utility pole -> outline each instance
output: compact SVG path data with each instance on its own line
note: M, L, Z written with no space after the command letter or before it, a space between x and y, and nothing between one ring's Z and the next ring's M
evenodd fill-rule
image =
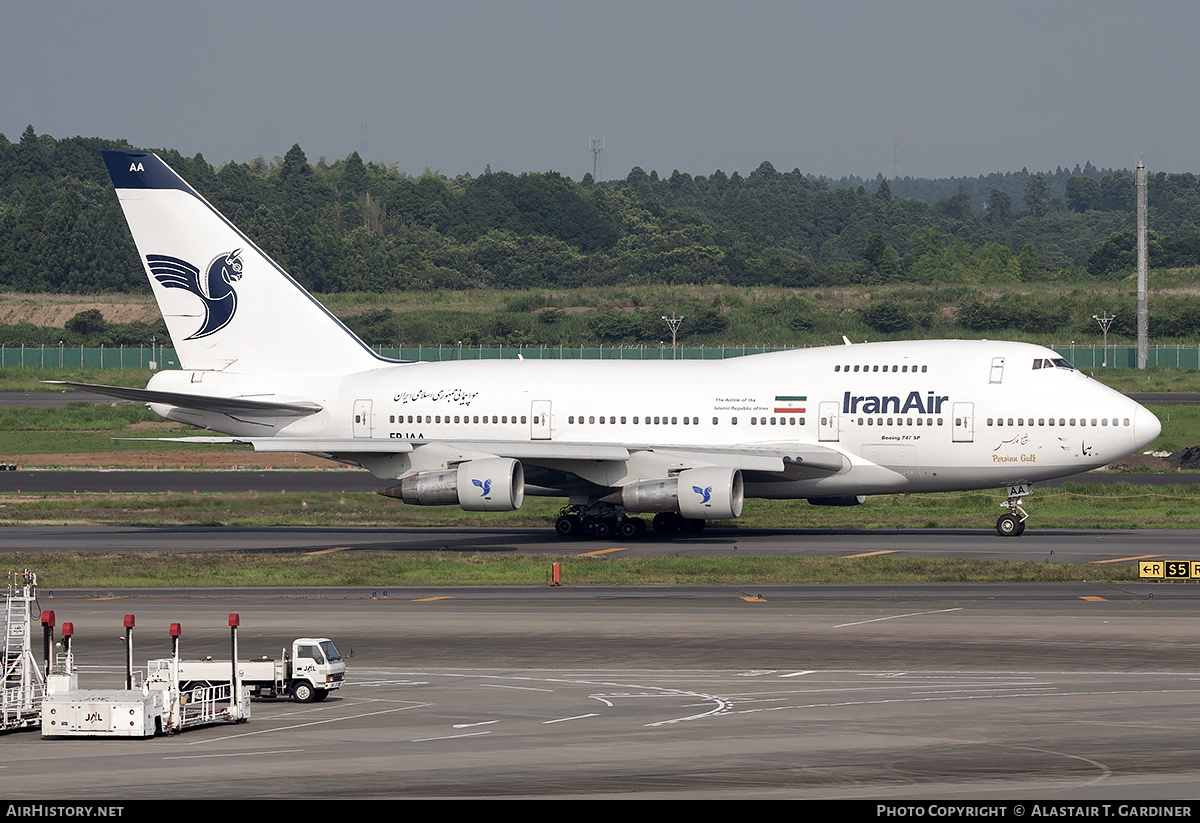
M1103 363L1103 367L1107 368L1108 365L1107 360L1107 333L1110 326L1116 315L1106 316L1101 316L1093 315L1093 319L1097 321L1102 329L1103 335L1104 356Z
M673 310L672 317L660 316L668 325L672 333L672 349L673 355L672 360L676 359L676 339L678 327L685 318L684 316L676 317Z
M1148 255L1147 250L1147 187L1146 168L1140 158L1136 170L1137 216L1137 369L1145 369L1147 364L1148 332L1147 284Z

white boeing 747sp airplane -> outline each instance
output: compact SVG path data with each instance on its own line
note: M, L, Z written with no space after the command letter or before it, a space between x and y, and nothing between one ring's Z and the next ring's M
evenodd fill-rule
M380 493L417 505L454 504L475 512L519 509L526 494L569 498L555 526L560 535L637 538L646 532L646 513L659 533L701 530L707 520L739 517L745 497L807 500L813 504L854 505L867 495L1008 487L1007 500L996 527L1001 535L1020 535L1027 515L1020 505L1031 483L1093 469L1145 447L1160 434L1160 422L1147 409L1079 372L1052 350L1029 344L986 341L921 341L842 345L713 361L546 361L396 362L379 357L153 153L108 150L104 157L182 368L156 373L144 390L89 386L93 390L148 404L158 415L230 436L187 438L191 442L251 444L258 451L305 452L365 468L390 485Z

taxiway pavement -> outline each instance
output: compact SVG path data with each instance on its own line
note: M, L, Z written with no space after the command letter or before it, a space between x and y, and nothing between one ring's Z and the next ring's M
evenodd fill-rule
M62 591L40 605L75 623L81 686L103 689L120 683L122 614L136 614L135 662L169 654L168 624L181 622L183 656L227 653L226 614L241 614L243 654L275 653L297 633L331 636L349 657L347 685L323 704L259 701L244 725L210 727L150 741L42 740L35 731L4 735L0 791L7 799L371 798L932 798L1168 801L1200 795L1193 719L1200 690L1196 637L1200 588L1188 585L1148 585L993 585L396 589L384 600L342 590L112 592L110 596Z

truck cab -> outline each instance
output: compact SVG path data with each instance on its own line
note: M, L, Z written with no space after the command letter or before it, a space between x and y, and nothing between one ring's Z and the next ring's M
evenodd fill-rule
M287 676L293 698L299 702L308 702L324 700L332 690L340 688L345 677L345 664L341 654L332 640L325 638L299 638L293 642L290 655L285 655L288 670Z

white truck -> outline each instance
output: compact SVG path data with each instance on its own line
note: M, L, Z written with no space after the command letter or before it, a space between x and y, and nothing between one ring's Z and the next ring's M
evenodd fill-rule
M304 703L324 700L330 692L341 687L345 674L345 662L333 641L326 638L300 638L292 642L290 654L285 647L279 660L264 657L238 662L238 678L254 697L278 697L289 695L296 701ZM195 688L231 682L233 674L230 660L215 660L210 657L200 660L180 660L178 675L181 692L187 692ZM169 658L148 661L149 672L167 668L174 662Z

